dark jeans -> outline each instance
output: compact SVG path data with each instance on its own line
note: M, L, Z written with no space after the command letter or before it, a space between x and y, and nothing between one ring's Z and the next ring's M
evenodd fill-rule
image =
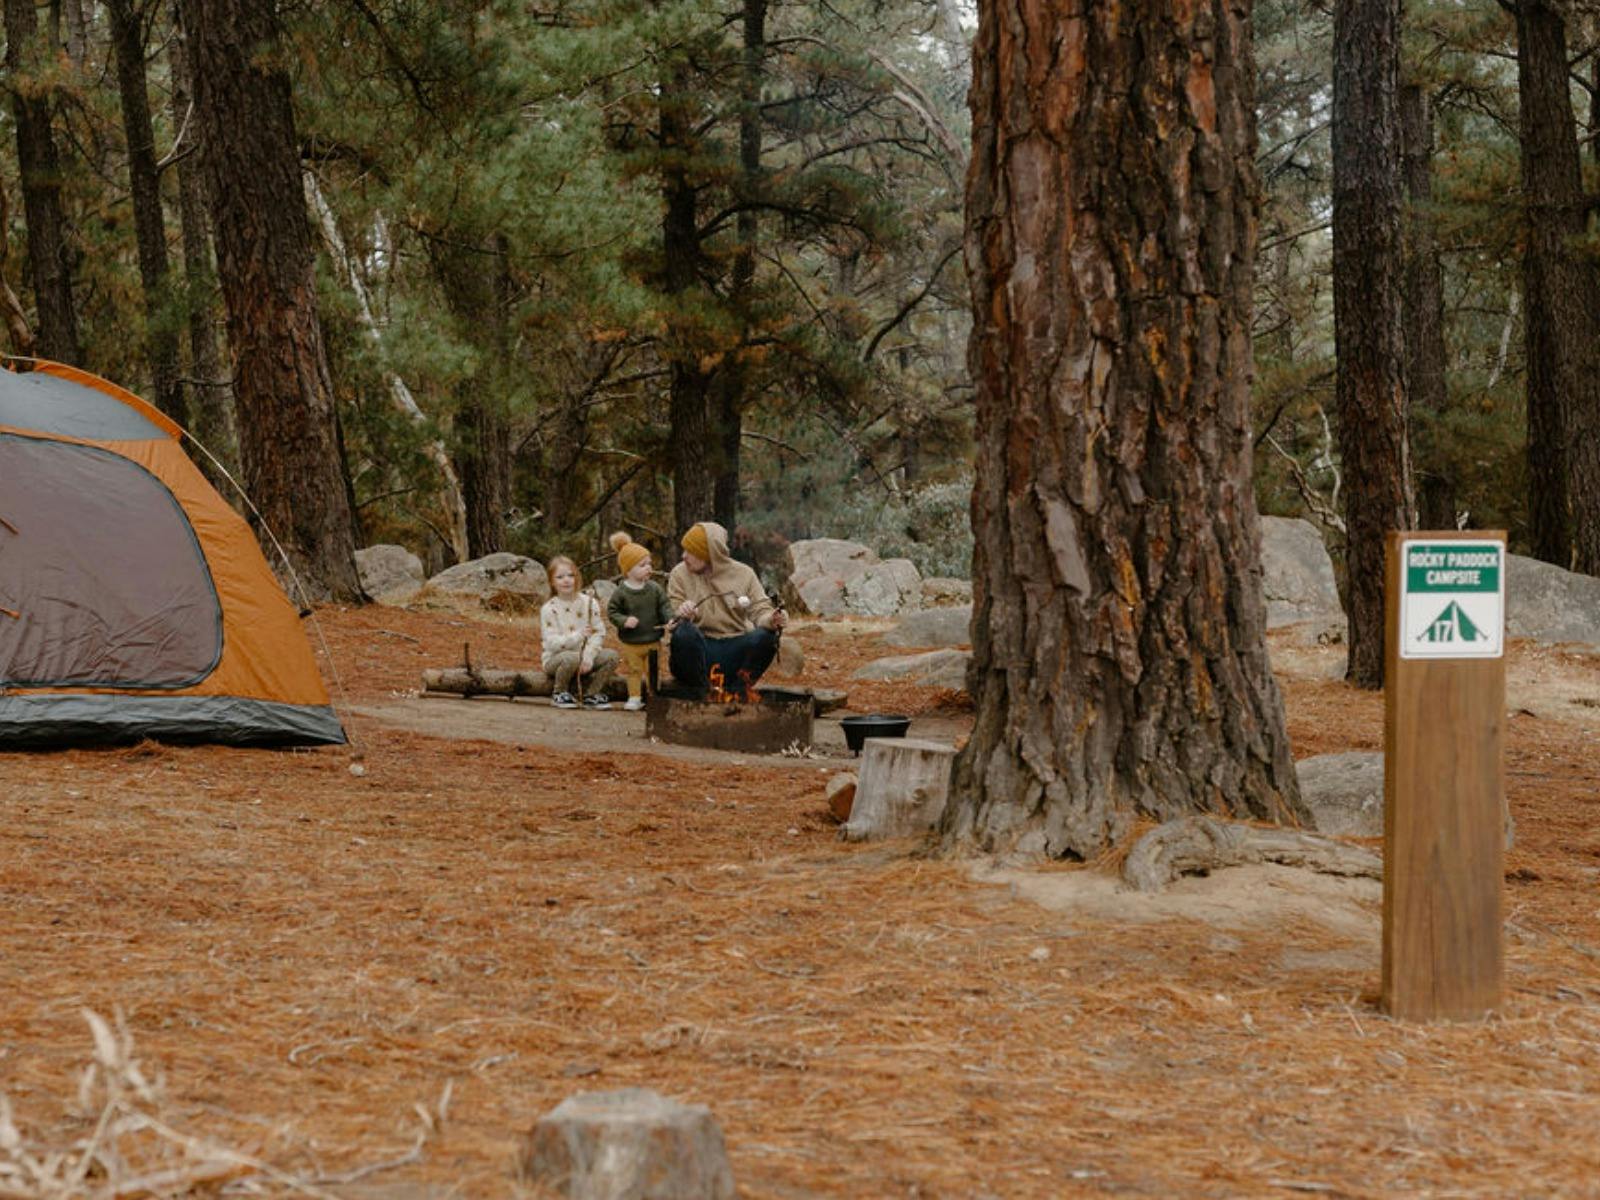
M698 627L688 622L682 622L672 631L669 659L671 673L678 687L698 691L707 688L711 665L720 665L726 689L736 690L743 684L753 685L769 667L778 650L778 636L770 630L759 629L729 638L706 637Z

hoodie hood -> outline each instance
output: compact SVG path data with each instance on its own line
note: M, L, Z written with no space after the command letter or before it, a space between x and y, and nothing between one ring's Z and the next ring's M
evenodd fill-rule
M725 564L731 561L729 549L729 536L727 530L717 522L703 521L698 523L706 535L710 554L709 560L713 576Z

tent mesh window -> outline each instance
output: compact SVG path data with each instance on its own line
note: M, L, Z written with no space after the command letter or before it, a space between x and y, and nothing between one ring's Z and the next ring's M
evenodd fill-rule
M0 434L0 609L0 687L78 686L168 690L190 686L210 675L222 653L222 612L211 575L190 522L170 490L139 465L111 452L88 446Z

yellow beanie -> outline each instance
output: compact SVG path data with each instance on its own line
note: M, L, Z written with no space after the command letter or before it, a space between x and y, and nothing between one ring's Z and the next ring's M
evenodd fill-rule
M650 558L650 551L632 539L628 533L619 531L611 535L609 541L615 551L621 573L626 575L641 562Z
M708 537L702 524L696 523L681 537L681 545L684 550L702 560L709 562L711 557L710 547Z

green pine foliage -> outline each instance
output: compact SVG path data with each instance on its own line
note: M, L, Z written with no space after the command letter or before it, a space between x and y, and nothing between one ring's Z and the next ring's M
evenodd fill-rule
M1520 278L1523 211L1520 203L1515 32L1511 20L1494 0L1437 0L1406 5L1405 78L1425 86L1434 110L1433 201L1411 207L1409 219L1427 224L1438 241L1444 278L1448 406L1442 414L1411 411L1412 462L1419 473L1453 480L1459 520L1474 528L1508 528L1515 551L1525 525L1523 377ZM1262 511L1319 520L1337 556L1343 539L1333 521L1340 478L1333 401L1334 368L1331 299L1331 171L1328 111L1331 100L1331 16L1320 8L1274 0L1256 5L1260 169L1265 195L1257 278L1255 416L1257 485Z
M441 442L460 464L474 453L463 416L486 413L504 425L512 452L506 548L598 558L610 529L630 526L662 548L674 541L669 387L674 362L733 390L742 422L741 536L770 560L794 537L853 536L935 571L960 571L970 550L949 524L964 514L971 459L971 389L964 358L970 319L961 255L969 71L958 7L926 0L839 0L829 5L769 4L758 93L747 94L742 2L703 0L330 0L283 7L303 161L333 213L347 262L321 248L319 298L349 472L365 539L403 541L440 566L449 558L444 481L428 447ZM1413 416L1413 452L1419 473L1451 477L1465 522L1511 529L1514 549L1524 525L1520 180L1514 26L1495 0L1421 0L1406 7L1405 74L1427 88L1435 110L1434 200L1411 213L1437 236L1444 273L1448 406ZM1254 400L1257 485L1263 511L1322 519L1336 550L1340 469L1333 409L1330 200L1331 21L1326 5L1259 0L1254 9L1262 214L1257 281ZM85 365L144 392L151 384L121 124L104 11L89 3L84 41L55 43L21 85L52 88ZM145 11L157 158L170 159L182 115L173 113L170 9ZM173 297L156 318L181 329L192 312L223 326L213 284L187 285L181 269L175 167L164 167ZM30 306L25 227L13 153L0 163L8 200L6 278ZM685 245L670 246L662 229L666 189L678 177L693 189L695 225ZM740 157L741 120L759 125L760 168L748 176ZM1577 62L1573 95L1584 137L1591 111ZM685 122L677 144L662 143L663 104ZM395 406L397 378L417 401L420 420ZM1585 155L1590 190L1600 191L1600 165Z

